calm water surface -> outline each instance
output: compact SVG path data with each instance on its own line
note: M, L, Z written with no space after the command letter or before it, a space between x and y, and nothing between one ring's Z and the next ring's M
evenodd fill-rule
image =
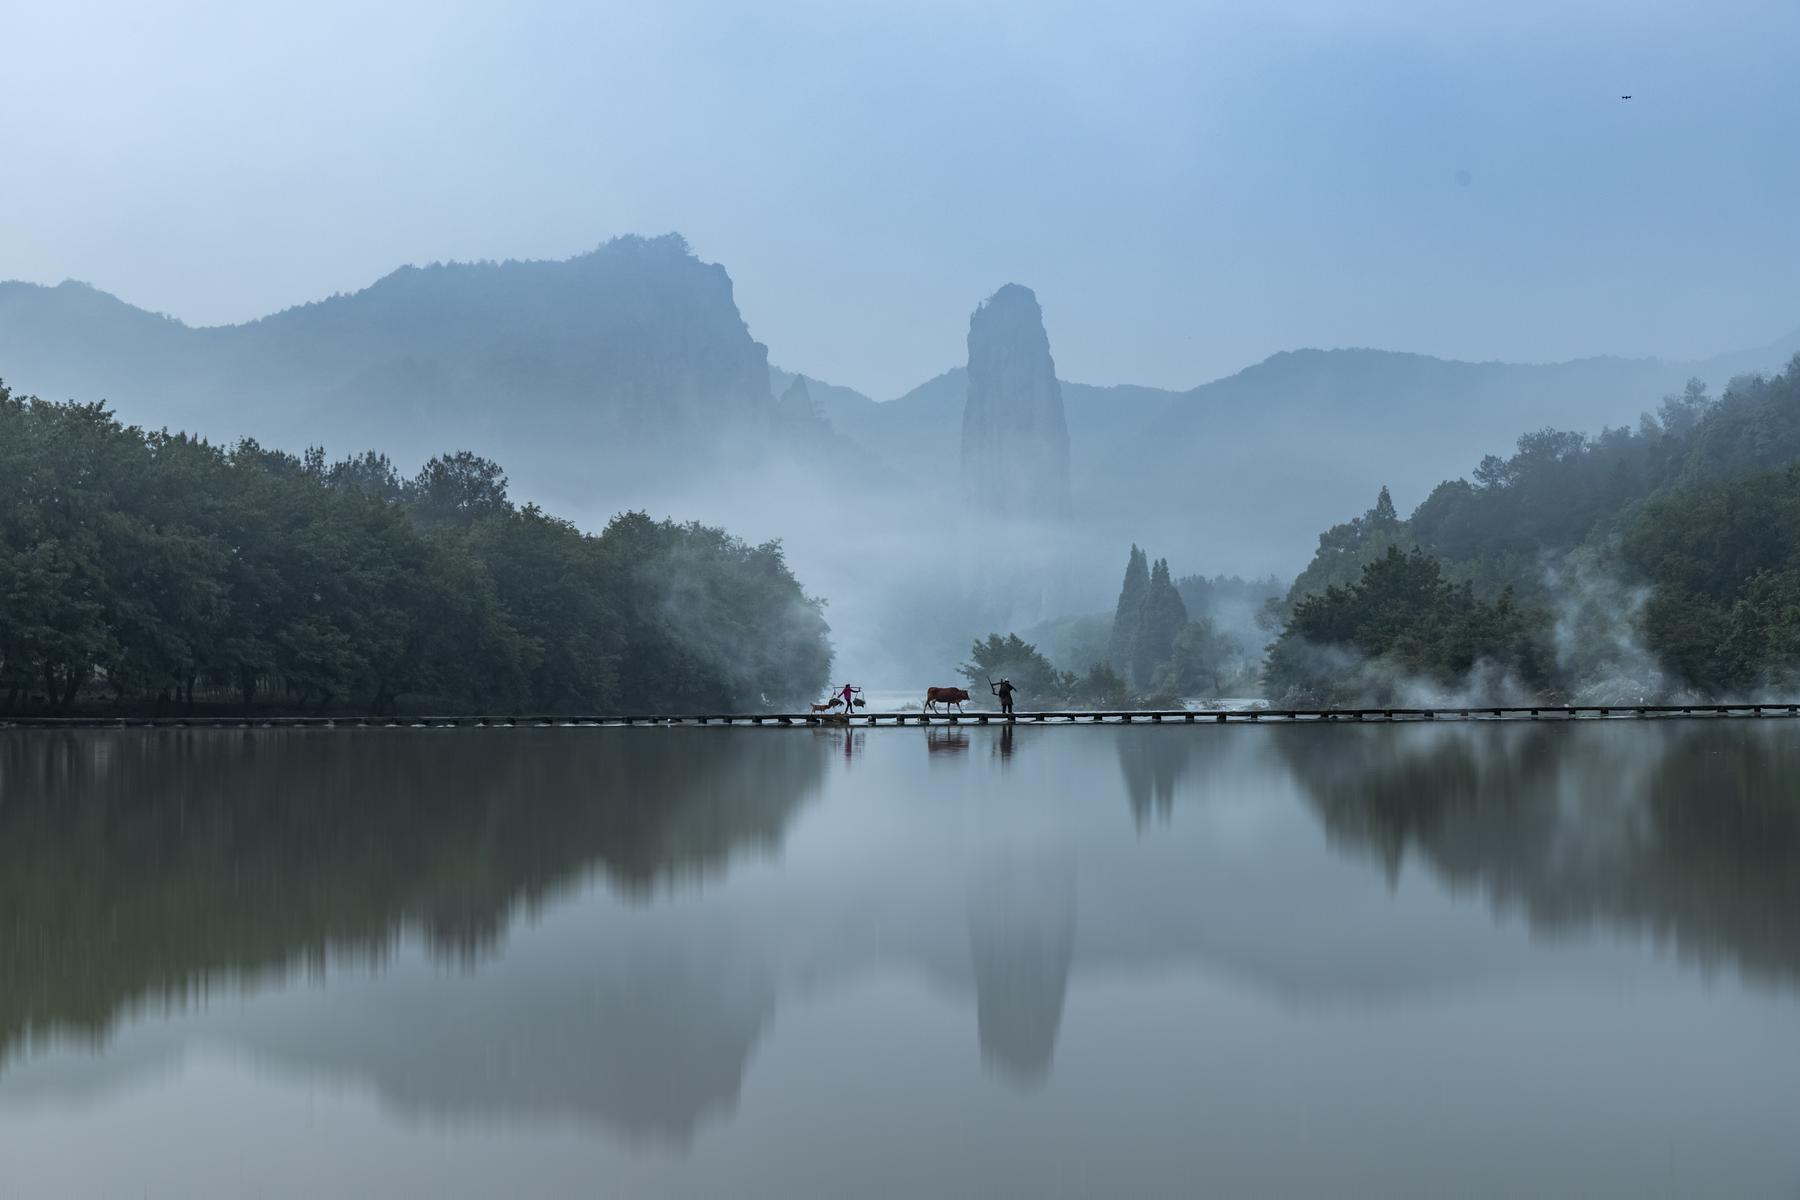
M0 733L0 1196L13 1197L1228 1195L1778 1195L1800 1189L1800 722L1455 726L154 732Z

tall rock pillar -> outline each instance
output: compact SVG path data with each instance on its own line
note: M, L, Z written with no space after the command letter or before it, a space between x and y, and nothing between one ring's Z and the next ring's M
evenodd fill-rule
M1037 300L1031 289L1008 283L973 312L968 335L968 389L963 421L962 464L964 498L976 509L989 514L1033 518L1064 518L1070 510L1069 440L1062 397Z

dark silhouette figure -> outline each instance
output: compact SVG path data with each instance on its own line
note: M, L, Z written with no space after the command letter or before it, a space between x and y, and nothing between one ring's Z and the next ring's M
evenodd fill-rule
M1008 715L1013 714L1013 694L1016 689L1009 679L1004 678L997 684L990 684L992 691L999 697L1002 713Z

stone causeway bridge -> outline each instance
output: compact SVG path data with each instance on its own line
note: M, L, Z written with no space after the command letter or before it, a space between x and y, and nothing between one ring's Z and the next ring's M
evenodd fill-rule
M1748 703L1744 704L1470 706L1289 709L1263 707L1222 709L1034 711L1003 714L992 711L954 712L761 713L468 715L418 716L216 716L124 717L92 716L0 718L0 729L224 729L654 727L687 726L746 727L798 727L1025 724L1051 726L1145 724L1240 724L1409 723L1455 721L1566 721L1800 717L1800 704Z

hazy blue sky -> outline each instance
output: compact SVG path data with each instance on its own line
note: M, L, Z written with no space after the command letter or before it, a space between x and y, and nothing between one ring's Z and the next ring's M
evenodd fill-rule
M887 397L962 359L968 310L1009 279L1037 289L1065 378L1188 386L1297 345L1374 345L1462 357L1546 360L1591 353L1695 355L1767 341L1800 325L1800 2L1778 2L1083 4L640 3L636 4L265 3L117 4L0 0L0 278L82 279L195 324L235 321L367 283L405 261L574 255L617 233L683 231L702 257L727 264L749 325L778 363Z

